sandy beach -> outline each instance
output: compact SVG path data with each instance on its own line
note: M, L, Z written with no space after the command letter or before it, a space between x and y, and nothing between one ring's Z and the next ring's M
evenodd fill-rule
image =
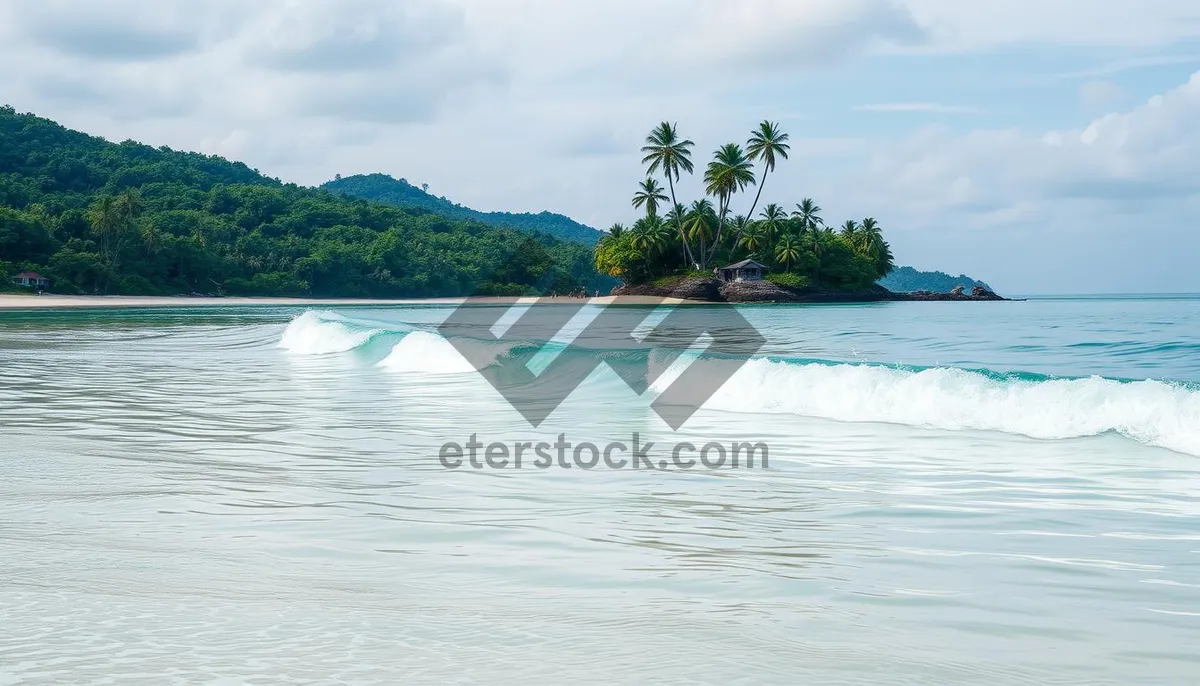
M376 307L380 306L426 304L455 304L463 302L462 298L416 299L321 299L225 297L219 298L152 296L89 296L0 294L0 310L31 310L77 308L112 309L137 308L185 308L263 306L286 307L320 307L343 306ZM634 296L620 297L621 304L639 305L676 304L715 304L696 301ZM479 303L510 304L538 302L533 298L518 299L497 297L475 299ZM594 304L606 305L617 301L616 297L606 296L589 300ZM549 304L579 302L566 297L543 301Z

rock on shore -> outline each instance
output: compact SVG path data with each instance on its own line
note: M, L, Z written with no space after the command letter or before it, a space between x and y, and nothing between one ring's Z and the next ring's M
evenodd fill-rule
M668 286L657 286L653 284L621 285L613 289L611 294L615 296L646 296L719 302L723 301L720 291L720 283L716 279L696 277L686 277Z

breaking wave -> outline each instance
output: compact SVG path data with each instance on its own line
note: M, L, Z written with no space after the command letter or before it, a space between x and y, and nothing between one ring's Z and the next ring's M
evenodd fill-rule
M772 414L787 414L849 422L877 422L947 430L978 430L1004 432L1039 439L1079 438L1114 432L1145 444L1200 456L1200 386L1155 380L1121 381L1099 377L1057 378L1026 374L1005 374L945 367L921 369L877 365L751 359L704 407L712 410ZM683 371L676 366L656 382L651 390L662 391Z
M475 368L446 339L438 335L422 331L415 331L407 335L395 345L387 357L378 365L394 372L410 372L440 374L456 374L473 372Z
M324 355L348 352L364 345L383 332L379 329L366 328L355 324L332 312L308 311L291 321L282 336L278 346L296 355Z
M1099 377L1061 378L945 367L920 368L781 358L751 359L703 408L728 412L793 415L849 422L889 423L934 429L995 431L1047 440L1085 437L1114 432L1144 444L1200 456L1200 386L1159 380L1125 381ZM324 355L351 352L381 337L398 339L378 365L391 373L467 374L474 368L448 340L430 331L416 331L350 321L330 312L308 312L291 321L278 345L295 355ZM471 357L489 363L515 356L524 357L535 374L557 354L601 355L612 361L625 358L629 351L564 349L561 345L549 344L543 354L532 355L544 346L535 342L456 341L476 348ZM652 393L664 391L689 364L706 363L690 353L667 368L651 387Z

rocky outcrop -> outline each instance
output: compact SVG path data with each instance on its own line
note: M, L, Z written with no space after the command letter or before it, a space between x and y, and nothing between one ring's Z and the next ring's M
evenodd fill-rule
M742 282L723 284L720 289L721 294L727 302L744 303L758 302L805 303L877 302L890 300L895 294L879 286L865 292L847 292L825 291L813 289L794 289L767 282Z
M749 302L798 302L800 295L795 291L782 287L770 282L736 282L722 284L719 289L722 298L728 302L742 303Z
M965 286L959 285L950 291L950 295L959 296L965 295Z
M900 301L960 301L964 302L985 301L1003 301L1007 299L980 287L974 287L970 295L962 291L946 293L937 293L926 291L919 291L908 293L892 293L889 300Z
M615 296L644 296L668 298L675 298L716 302L723 301L719 290L720 284L716 279L697 277L684 277L672 283L664 285L647 284L627 285L618 286L612 290L611 294Z

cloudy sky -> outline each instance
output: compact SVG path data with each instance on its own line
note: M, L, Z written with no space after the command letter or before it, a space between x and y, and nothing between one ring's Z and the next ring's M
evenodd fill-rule
M768 117L792 134L793 156L768 181L763 200L792 204L806 195L818 199L829 222L872 215L881 221L901 263L977 276L1010 293L1199 291L1200 218L1200 4L1192 0L303 0L0 0L0 100L94 134L225 155L288 181L315 185L337 174L382 172L432 186L430 191L481 209L561 212L598 227L635 218L629 199L641 177L639 147L648 129L663 118L677 122L705 159L719 143L744 140L751 126Z

